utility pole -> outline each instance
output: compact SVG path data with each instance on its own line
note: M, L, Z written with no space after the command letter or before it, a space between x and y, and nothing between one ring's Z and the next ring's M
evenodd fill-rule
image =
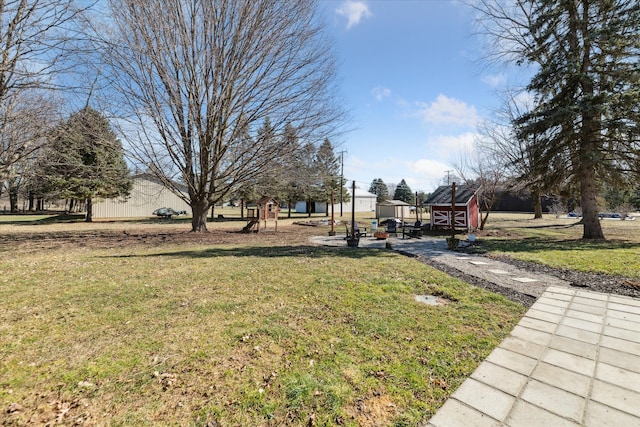
M451 185L450 178L450 173L454 171L452 170L448 170L444 171L447 173L447 185Z

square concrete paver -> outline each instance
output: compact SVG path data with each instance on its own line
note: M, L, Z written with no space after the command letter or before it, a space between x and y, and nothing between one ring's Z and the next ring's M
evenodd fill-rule
M601 403L637 417L640 417L640 394L607 382L596 380L593 383L591 395L591 400ZM635 425L640 425L640 421Z
M630 414L620 411L609 406L603 405L596 402L590 402L585 413L584 426L604 427L639 426L639 419Z
M500 427L501 423L485 414L481 412L469 407L454 399L448 399L435 416L429 420L427 427L466 427L470 426L481 427Z
M480 365L472 375L471 378L475 379L499 390L514 396L518 396L523 387L526 383L528 379L525 375L519 374L501 366L485 361Z
M591 379L589 376L582 375L556 366L542 362L537 365L530 377L546 384L552 384L557 387L580 396L586 396L590 387Z
M504 425L511 427L552 427L579 427L580 424L570 421L529 403L519 400L514 407L512 412ZM472 426L474 424L468 424L468 426Z
M510 395L490 386L480 382L472 378L465 381L456 391L452 397L465 404L488 415L493 418L500 421L505 419L515 402L515 397Z
M549 348L540 360L549 364L581 374L589 376L593 376L595 368L595 361L587 358L582 357L563 351Z
M546 349L547 348L543 345L538 344L529 340L523 339L513 335L504 339L501 345L501 348L532 358L536 359L540 358Z
M504 367L521 374L529 376L537 363L537 360L514 352L503 349L499 347L492 352L487 358L486 360L494 364Z
M524 277L515 277L511 279L513 280L522 283L531 283L539 281L536 279Z
M498 269L488 269L487 271L494 274L501 275L506 275L510 274L509 272L504 270Z
M582 397L553 386L535 380L531 380L526 387L521 396L522 399L545 410L578 423L581 421L584 410L585 401Z

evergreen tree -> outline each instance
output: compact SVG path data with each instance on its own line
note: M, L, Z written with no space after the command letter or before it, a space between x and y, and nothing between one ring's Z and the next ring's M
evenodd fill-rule
M413 204L415 201L415 197L410 188L403 178L397 186L395 190L393 200L400 200L410 204Z
M292 153L287 162L287 167L283 175L280 180L281 184L280 193L283 200L287 202L288 208L288 217L291 217L292 208L297 201L306 200L314 181L312 166L316 150L313 144L301 144L294 127L289 124L286 128L284 136L285 143L292 144L297 147Z
M94 199L128 196L132 186L121 143L114 134L107 119L90 107L86 107L74 114L57 128L49 142L48 151L42 170L44 174L45 185L50 193L54 192L61 198L80 200L86 202L86 222L92 222L92 204Z
M340 162L334 151L333 147L329 139L325 139L318 149L315 162L315 169L318 179L318 190L315 201L329 203L331 199L332 190L336 199L338 199L341 191L343 200L349 201L349 197L345 187L346 180L340 178Z
M516 0L517 6L512 8L500 6L500 2L481 0L477 8L488 17L489 32L495 36L498 48L503 58L512 58L518 63L530 63L537 70L527 88L535 96L532 108L514 120L518 139L525 141L533 140L534 175L548 176L549 165L559 164L569 185L578 186L583 217L583 239L600 239L604 237L598 215L598 197L604 183L616 183L640 174L640 148L638 144L638 129L640 124L638 78L640 43L640 4L635 0Z
M381 178L375 178L372 182L368 191L373 194L376 194L378 203L389 199L389 191L387 186Z

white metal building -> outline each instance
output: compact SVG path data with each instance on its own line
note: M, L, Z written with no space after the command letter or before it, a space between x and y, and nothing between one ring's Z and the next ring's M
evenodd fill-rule
M133 185L129 198L125 199L121 198L109 199L101 201L95 201L93 205L93 218L151 217L154 210L164 207L169 207L179 211L184 210L191 215L191 209L189 205L180 198L167 189L161 182L151 175L147 174L140 174L132 177ZM184 190L186 194L186 186Z
M355 212L375 212L376 206L377 196L374 194L358 188L355 189L355 198L351 196L351 188L346 189L350 196L350 201L346 202L343 202L342 207L343 216L351 213L352 201L354 202ZM331 213L331 204L317 202L315 205L315 213ZM296 212L306 212L306 202L300 201L295 204ZM334 205L334 213L339 216L340 208L340 204L337 195L335 199L336 203Z

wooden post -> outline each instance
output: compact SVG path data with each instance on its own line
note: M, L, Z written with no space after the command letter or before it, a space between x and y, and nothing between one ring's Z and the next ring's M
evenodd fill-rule
M334 190L332 190L331 193L331 230L329 233L330 236L335 236L336 234L335 228L334 213Z
M416 192L415 195L415 203L414 207L415 207L416 218L416 222L420 221L419 220L418 207L418 192Z
M452 191L451 212L451 219L450 217L451 225L451 229L452 233L451 235L452 239L455 238L455 217L456 195L456 184L454 181L452 184Z

